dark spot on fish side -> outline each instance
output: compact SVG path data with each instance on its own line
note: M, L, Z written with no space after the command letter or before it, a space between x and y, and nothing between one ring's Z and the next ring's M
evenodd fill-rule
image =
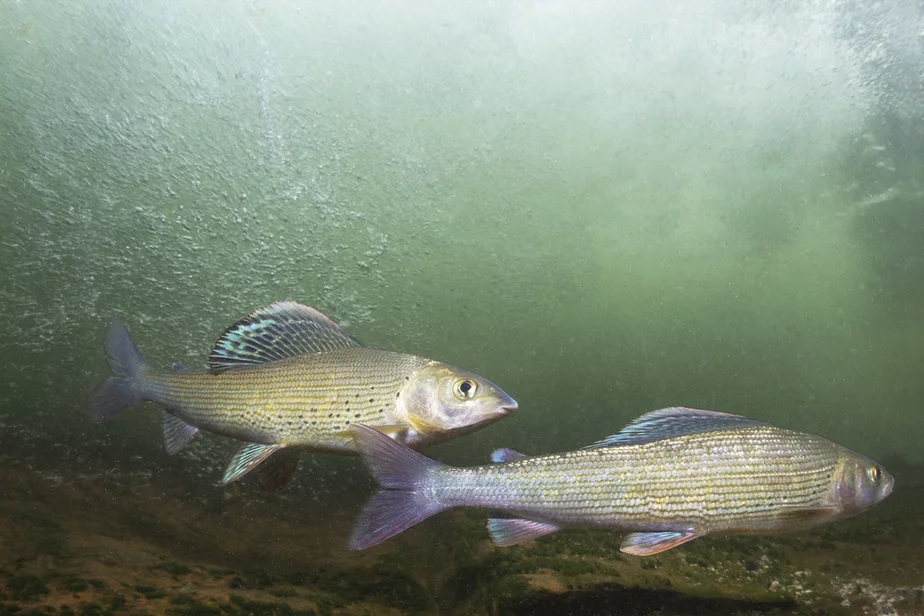
M373 403L374 401L373 397L372 399L371 397L369 400L369 403Z
M357 419L360 418L360 413L356 413L353 417Z
M408 381L409 381L409 376L405 376L405 380Z
M400 391L396 393L396 398L400 398L400 393L401 393Z

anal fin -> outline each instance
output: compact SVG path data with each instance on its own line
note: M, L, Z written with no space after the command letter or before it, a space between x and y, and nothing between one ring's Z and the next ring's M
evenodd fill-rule
M693 530L680 532L639 532L629 534L624 540L620 548L621 552L639 556L645 556L657 554L683 544L701 536Z
M285 446L282 444L272 444L268 445L256 443L248 443L241 447L231 460L225 472L223 479L223 484L227 484L239 479L262 463L274 453Z
M195 436L198 432L199 428L186 423L177 417L164 411L163 424L163 429L165 449L166 453L170 455L174 455L184 449Z
M552 524L524 519L493 518L488 520L487 527L492 540L498 547L508 547L538 538L559 531L559 527Z

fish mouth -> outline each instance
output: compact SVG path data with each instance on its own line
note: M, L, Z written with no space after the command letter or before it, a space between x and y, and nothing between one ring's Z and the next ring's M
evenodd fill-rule
M511 399L505 405L498 408L496 412L500 417L503 417L510 414L518 409L518 404L515 400Z
M894 477L889 474L887 482L884 485L882 491L882 500L889 496L892 492L894 487Z

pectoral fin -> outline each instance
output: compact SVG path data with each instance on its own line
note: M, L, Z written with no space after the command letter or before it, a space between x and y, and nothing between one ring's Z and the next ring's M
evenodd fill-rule
M428 420L412 413L408 413L408 420L411 427L419 434L432 434L444 431L443 427Z
M255 443L250 443L241 447L230 462L225 472L223 479L224 484L230 483L239 479L252 470L274 453L285 446L281 444L275 444L267 445Z
M632 533L625 538L620 549L624 553L640 556L645 556L657 554L683 544L700 536L699 534L691 530L682 532L650 532Z
M790 524L811 525L821 522L833 515L837 513L837 509L833 507L817 507L813 508L791 508L782 510L778 515L781 520Z
M380 426L370 426L396 441L405 444L407 440L408 431L408 427L400 425L384 425ZM356 449L354 439L350 429L337 434L337 439L342 443L345 448L355 451Z

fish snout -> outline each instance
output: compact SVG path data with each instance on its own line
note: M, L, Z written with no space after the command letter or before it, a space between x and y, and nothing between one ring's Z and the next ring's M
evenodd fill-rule
M891 494L894 487L894 477L890 474L884 471L885 479L882 486L881 491L881 500L883 500Z
M502 405L498 408L496 412L502 417L506 416L517 410L518 406L517 402L511 398L507 398L509 400L503 401Z

